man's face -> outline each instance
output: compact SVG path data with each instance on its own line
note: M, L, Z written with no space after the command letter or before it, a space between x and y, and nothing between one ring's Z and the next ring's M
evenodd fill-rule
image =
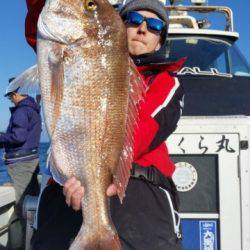
M8 98L13 104L17 105L19 101L19 95L15 93L13 93L9 95Z
M148 30L146 22L144 21L141 25L137 26L135 26L128 24L126 25L127 29L128 48L131 55L139 55L147 53L151 53L156 51L160 49L161 45L160 44L160 40L161 38L159 33L149 30ZM143 10L137 11L139 13L143 16L149 18L155 18L159 19L159 17L155 14L149 11Z

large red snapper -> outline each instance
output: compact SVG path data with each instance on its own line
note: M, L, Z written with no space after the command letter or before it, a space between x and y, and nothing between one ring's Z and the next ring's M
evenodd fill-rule
M123 197L125 189L129 176L129 169L132 159L132 129L136 114L131 98L137 99L137 86L135 92L130 92L131 74L126 41L126 30L121 19L109 2L105 0L48 0L40 16L38 24L38 45L37 49L40 84L46 124L51 140L51 150L50 163L52 172L55 179L62 183L70 177L75 176L80 180L85 189L85 193L82 202L82 207L84 222L70 249L90 249L94 250L101 249L120 249L119 239L110 217L106 189L114 179L119 191L119 197ZM140 81L137 82L140 90Z

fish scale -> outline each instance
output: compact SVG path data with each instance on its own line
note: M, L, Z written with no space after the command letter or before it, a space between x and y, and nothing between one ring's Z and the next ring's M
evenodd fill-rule
M83 223L81 229L69 249L74 250L117 250L121 249L118 235L111 219L106 191L113 180L118 189L118 195L122 200L128 180L132 159L133 130L137 109L137 104L143 93L143 84L129 67L134 67L129 61L126 39L126 30L121 19L109 2L105 0L95 0L96 10L89 10L86 6L87 0L47 0L38 22L38 66L45 121L51 141L51 147L50 166L54 179L61 184L66 180L73 176L79 179L85 190L82 201ZM138 80L130 81L131 75ZM125 136L128 130L129 138Z

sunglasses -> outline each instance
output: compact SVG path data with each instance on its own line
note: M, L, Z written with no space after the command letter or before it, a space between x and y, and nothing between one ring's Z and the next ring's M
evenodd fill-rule
M155 18L148 18L143 16L137 12L135 11L130 11L127 13L126 20L125 18L126 23L137 26L141 25L144 21L145 21L147 25L147 29L158 33L162 33L161 32L165 26L165 22L162 21L162 20Z

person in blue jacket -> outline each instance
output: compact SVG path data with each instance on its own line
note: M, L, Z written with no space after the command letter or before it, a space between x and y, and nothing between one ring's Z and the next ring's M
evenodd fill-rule
M10 92L5 95L15 106L10 108L11 115L8 127L6 132L0 132L0 144L4 149L4 161L7 167L8 173L12 180L15 191L16 204L14 212L10 221L8 249L24 249L25 240L25 225L24 220L22 217L22 205L25 195L37 195L39 192L39 187L37 179L37 175L39 171L39 160L38 149L40 140L41 128L41 122L40 107L33 98L27 95L18 94L18 88L17 90Z

